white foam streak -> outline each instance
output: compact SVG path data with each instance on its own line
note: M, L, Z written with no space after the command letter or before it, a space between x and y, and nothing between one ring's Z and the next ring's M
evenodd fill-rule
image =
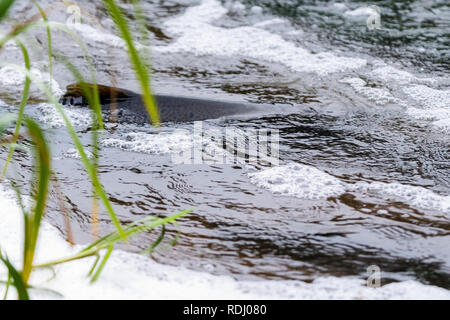
M337 196L345 191L345 185L336 178L311 166L296 164L290 164L285 166L279 166L254 173L249 173L250 181L258 186L266 188L276 194L299 197L299 198L312 200L324 198L331 196Z
M25 80L25 76L24 74L9 66L4 67L0 68L0 92L6 93L9 97L20 98L22 95L22 91L24 86ZM53 78L50 81L50 77L48 73L39 70L35 68L31 68L31 73L36 79L48 86L51 81L52 88L52 93L57 97L61 96L63 93L59 85ZM39 99L44 99L45 95L35 86L31 84L29 97Z
M276 167L249 174L250 181L256 185L269 190L274 193L279 195L290 196L311 200L318 199L325 199L331 196L338 196L346 192L353 192L358 191L371 192L380 197L390 200L399 200L419 208L438 210L450 216L450 196L442 196L435 193L422 187L404 185L397 183L370 182L358 182L355 184L346 183L337 178L308 165L296 164L290 164Z
M116 250L111 256L98 281L91 285L86 276L94 260L89 259L67 263L55 267L55 276L45 270L34 272L30 282L36 286L54 290L67 299L83 299L87 300L104 299L269 299L450 299L450 291L436 287L424 285L414 281L394 283L375 289L366 287L364 280L348 277L320 277L312 283L297 281L239 281L227 276L217 276L176 267L161 265L143 256ZM20 265L21 252L22 224L21 214L10 191L1 184L0 189L0 203L3 209L0 221L0 245L16 266ZM72 248L64 241L56 230L44 221L40 234L37 258L36 262L42 262L71 255L81 248L77 246ZM60 296L41 290L31 290L32 298L47 299L61 298ZM4 279L6 275L4 266L0 264L0 278ZM10 290L9 299L16 299L14 290Z
M420 103L422 107L428 109L443 108L450 109L450 90L442 90L434 89L424 85L417 85L413 86L407 87L402 90L409 95L414 99Z
M369 16L377 13L378 12L374 9L370 7L362 7L352 10L345 11L344 14L346 16L356 17L363 16Z
M320 74L324 74L360 68L366 64L365 59L339 57L329 52L324 52L313 54L291 42L285 40L280 36L254 26L247 26L228 29L214 26L213 22L228 12L217 0L205 0L198 6L189 8L183 15L165 22L165 26L169 32L178 37L175 42L167 46L154 48L161 52L189 52L199 55L245 56L286 65L295 71L304 72L312 72Z
M450 129L450 90L444 90L434 89L424 85L415 85L404 88L403 91L419 103L420 108L410 107L407 109L407 113L417 119L436 120L431 124L447 133Z
M397 103L400 101L392 95L386 88L374 88L367 85L366 81L357 77L352 78L345 78L340 81L342 83L347 83L359 94L374 102L378 105L385 105L389 103Z
M110 138L102 140L101 144L106 147L112 147L137 152L153 154L163 154L181 152L192 148L192 135L189 134L183 131L174 131L176 132L169 133L151 134L134 132L128 133L119 138Z
M39 120L45 123L54 128L65 127L65 123L62 116L53 104L47 103L42 103L35 106L41 113ZM80 108L68 106L64 106L64 110L65 114L73 126L78 127L86 128L90 126L92 122L92 118L90 113L87 108Z
M377 193L393 200L400 199L413 206L430 209L435 209L446 213L450 215L450 196L442 196L435 193L422 187L405 185L397 183L391 183L373 182L369 183L365 182L359 182L353 185L349 185L346 189L352 191L356 190L363 191L369 191Z
M126 48L126 44L123 39L106 31L102 31L95 28L87 24L76 23L78 24L72 24L68 26L76 32L82 37L86 40L89 40L95 43L105 44L111 47L123 48L124 49Z
M433 84L437 82L435 79L429 78L419 78L408 72L403 70L400 70L391 66L386 65L373 70L372 73L376 78L381 80L386 83L394 82L400 84L408 84L414 82L418 83Z

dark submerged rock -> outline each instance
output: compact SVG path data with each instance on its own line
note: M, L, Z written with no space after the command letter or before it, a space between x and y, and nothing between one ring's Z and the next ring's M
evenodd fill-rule
M251 105L210 100L162 95L155 95L155 98L160 116L161 122L183 122L198 121L248 113L256 109L256 107ZM123 122L141 124L150 122L150 120L141 95L131 91L123 89L101 85L97 85L102 110L110 114L118 122ZM66 92L59 102L65 105L82 106L89 106L87 97L82 87L82 84L72 84L66 87ZM92 90L94 85L85 83L85 88Z

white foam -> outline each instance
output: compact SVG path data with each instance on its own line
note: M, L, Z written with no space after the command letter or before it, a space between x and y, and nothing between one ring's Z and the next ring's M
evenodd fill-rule
M336 178L311 166L296 164L287 164L289 165L279 166L253 173L249 173L250 181L259 186L268 189L272 192L278 194L297 197L311 200L325 198L332 196L337 196L345 191L345 185Z
M39 120L45 123L54 128L65 127L65 123L61 115L53 104L49 103L41 103L35 106L41 113ZM64 106L64 111L69 120L73 126L78 127L86 128L92 125L92 120L90 112L85 108L79 108L68 106Z
M70 148L64 152L63 155L64 157L77 159L81 159L81 155L80 154L76 148ZM92 158L94 157L93 153L88 150L85 150L86 155L88 158Z
M435 209L450 215L450 196L442 196L435 193L422 187L405 185L397 183L393 183L373 182L369 183L365 182L357 182L356 184L348 185L347 190L351 190L368 191L377 193L383 195L387 198L392 197L391 199L400 199L413 206L428 209Z
M245 5L238 1L233 1L225 3L225 7L232 13L243 13L246 9Z
M411 116L417 119L430 120L450 119L450 108L446 108L426 109L422 109L411 107L409 108L408 108L406 112Z
M284 19L280 18L272 18L274 19L265 20L254 24L253 26L259 28L263 28L267 26L270 26L278 24L284 24L288 22Z
M348 8L347 7L345 3L336 3L336 2L332 4L331 7L339 11L344 11Z
M268 156L264 157L258 153L258 142L256 138L252 139L253 135L257 135L257 131L231 130L222 130L215 128L203 128L202 123L198 128L199 122L195 122L193 131L187 126L183 129L169 130L164 132L154 133L135 132L121 133L116 137L109 138L102 140L101 144L106 147L112 147L135 152L153 154L168 154L172 155L172 161L176 164L198 164L202 163L207 164L217 163L224 164L245 164L261 162L278 164L277 159ZM223 147L224 142L228 147Z
M259 6L253 6L250 8L250 12L255 15L259 15L258 16L263 14L263 8Z
M177 131L169 133L165 132L158 134L153 134L138 132L125 133L122 137L116 138L110 138L102 140L101 144L106 147L112 147L137 152L153 154L167 154L185 151L192 148L192 135L187 131Z
M3 46L4 49L14 49L18 48L18 46L16 42L11 40L7 41ZM6 35L7 34L1 33L0 34L0 39L4 38Z
M369 16L375 14L377 14L377 12L374 8L368 7L359 7L359 8L352 10L348 10L343 13L345 14L343 15L352 17Z
M338 196L346 192L352 192L359 191L375 193L378 196L388 200L393 199L403 201L412 206L425 209L434 209L450 215L450 196L442 196L422 187L405 185L397 183L370 182L358 182L354 184L346 183L337 178L315 168L311 166L294 163L275 167L248 174L251 182L258 186L269 190L275 194L294 197L311 200L318 199L325 199L331 196Z
M437 120L432 123L437 127L445 127L450 119L450 109L443 108L429 109L420 109L411 107L406 110L406 113L413 117L417 119L428 120Z
M401 106L406 109L406 114L416 119L433 121L431 125L444 131L448 131L450 124L450 90L441 90L432 88L429 86L437 83L437 79L418 77L406 71L400 70L391 66L384 65L371 71L370 75L374 76L374 80L383 81L384 87L375 87L368 86L366 81L358 77L350 77L340 80L341 83L349 84L356 92L379 105L384 105L391 103ZM407 99L397 97L392 94L398 91L398 86L406 94L416 101L417 105L411 107L411 103L406 103Z
M403 89L404 92L420 103L422 107L428 109L445 108L450 109L450 90L444 90L434 89L424 85L415 85L413 86L407 87Z
M418 107L408 107L407 112L409 115L417 119L430 120L435 120L432 124L433 126L442 130L445 132L449 131L450 127L450 90L442 90L431 88L425 85L415 85L403 88L403 91L419 103Z
M238 281L228 276L215 276L205 273L192 271L179 267L161 265L143 256L116 250L111 256L102 274L97 282L91 285L86 276L93 262L93 259L80 260L56 266L54 277L45 270L33 272L31 283L36 286L54 290L67 299L241 299L450 299L450 291L436 287L424 285L414 281L408 281L390 284L377 289L365 287L364 280L348 277L320 277L312 283L306 283L299 281ZM12 192L0 184L0 203L3 209L0 221L0 243L3 250L17 267L21 262L22 215L17 206ZM61 237L57 230L44 221L40 234L38 245L36 263L43 262L72 255L82 248L80 246L70 247ZM41 290L30 290L33 298L59 298L61 297ZM0 264L0 278L5 278L6 274L4 266ZM8 299L15 299L14 291L11 289Z
M372 70L372 74L377 78L381 80L386 83L393 82L400 84L408 84L412 82L435 84L437 81L431 78L421 78L417 77L410 73L406 71L398 69L394 67L386 65Z
M340 81L342 83L346 83L350 85L355 91L363 96L379 105L385 105L389 103L397 103L400 101L390 93L388 89L384 88L376 88L368 86L367 85L366 81L358 77L354 77L352 78L345 78Z
M205 0L198 6L188 8L184 14L165 22L164 25L170 33L178 37L174 42L166 46L155 47L154 50L162 52L189 52L198 55L244 56L283 64L295 71L324 74L347 70L357 69L367 64L365 59L341 57L329 52L324 52L313 54L289 41L284 40L281 36L256 27L246 26L227 29L213 25L214 21L228 12L217 0Z
M75 23L77 24L70 24L69 27L73 30L80 36L84 39L92 41L95 43L105 44L111 47L126 48L126 44L123 39L113 34L106 32L108 31L103 31L93 27L87 24ZM100 28L102 26L97 26Z
M438 128L439 129L446 134L449 134L450 132L450 117L448 118L447 118L435 121L432 123L434 127Z
M10 97L19 98L21 97L25 81L25 76L24 74L9 66L4 67L0 68L0 90L5 93ZM52 88L52 92L56 97L60 97L63 93L59 85L52 77L51 81L50 79L49 73L38 70L39 69L32 68L31 71L32 75L35 77L41 82L48 86L51 82ZM29 94L30 98L41 99L45 98L45 95L37 87L32 84L30 88L30 92Z

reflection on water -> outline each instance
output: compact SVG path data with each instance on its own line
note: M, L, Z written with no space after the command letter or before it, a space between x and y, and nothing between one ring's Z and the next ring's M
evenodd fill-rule
M194 212L180 220L180 227L170 226L166 235L173 237L180 231L180 238L176 247L156 253L153 257L158 262L201 270L216 274L228 274L240 279L299 279L310 281L320 275L355 275L365 279L368 265L378 265L383 273L382 283L412 279L450 289L450 218L448 202L450 179L449 141L448 132L439 130L429 122L433 120L409 117L400 101L414 102L402 89L417 80L404 77L398 80L376 78L371 71L376 68L370 61L366 69L323 75L296 72L281 64L238 56L227 57L211 55L199 56L184 52L162 53L155 50L155 88L165 93L261 103L273 107L264 115L206 122L210 128L278 129L280 133L280 164L288 168L293 163L314 167L325 174L340 187L339 192L316 199L298 196L291 188L314 188L323 183L306 176L307 186L296 182L297 171L290 171L289 185L283 177L261 186L251 182L249 175L269 168L244 164L228 165L177 165L171 162L171 154L158 152L151 145L163 136L152 128L129 125L111 125L102 138L129 141L128 149L110 145L101 147L100 177L122 221L127 222L152 214L164 216L192 207ZM448 62L448 47L442 46L442 16L422 19L420 33L412 20L417 8L417 0L395 5L382 0L375 3L383 9L383 25L390 30L402 26L397 38L387 31L372 35L347 27L350 22L336 13L329 13L327 4L319 2L297 6L295 1L258 1L259 5L275 14L288 17L303 28L314 20L313 30L305 35L305 47L326 50L337 44L350 53L357 47L369 48L372 55L395 60L401 51L400 64L423 65L437 72L445 72ZM64 128L50 127L56 123L52 113L43 118L43 107L27 111L51 125L47 132L51 142L56 171L69 209L76 240L85 244L90 238L91 187L79 159L68 151L73 147ZM124 88L136 89L132 71L127 68L126 53L120 48L110 48L102 42L89 42L89 49L95 60L100 80L107 84L113 74ZM190 1L144 3L149 13L149 30L154 34L156 46L164 47L178 38L160 27L166 20L185 11ZM85 110L74 108L72 115L78 126L78 134L87 146L90 142L88 122L84 121ZM51 208L47 219L65 233L65 222L59 211L56 195L52 194ZM230 28L258 18L252 16L228 14L216 24ZM148 233L136 239L123 249L137 252L147 247L159 234ZM25 181L30 170L30 160L17 152L16 180ZM77 63L83 64L80 53L66 42L60 41L62 50ZM61 87L73 81L56 62L54 75ZM424 42L438 55L419 55L411 48ZM354 76L364 83L360 92L340 80ZM161 130L170 133L179 128L190 130L192 125L168 124ZM149 135L144 144L126 137L133 132ZM104 233L113 229L106 214L99 220ZM86 2L86 6L100 17L104 16L102 9ZM277 183L287 187L284 193L271 192ZM437 32L429 39L422 38L423 30ZM367 3L354 1L349 3L349 10ZM446 11L448 6L434 5L428 9ZM276 108L280 103L288 107L279 115ZM286 32L282 27L273 27L272 32ZM385 99L387 93L394 95L396 99ZM246 4L256 5L256 1L242 1ZM171 148L181 144L171 140ZM55 38L61 40L63 36L55 32ZM381 95L363 95L368 92ZM7 156L3 149L1 159Z

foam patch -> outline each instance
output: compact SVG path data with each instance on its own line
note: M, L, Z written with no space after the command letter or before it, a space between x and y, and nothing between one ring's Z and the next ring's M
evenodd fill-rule
M414 85L416 86L407 87L403 89L404 92L420 103L423 108L430 109L443 108L450 109L450 90L442 90L434 89L424 85Z
M81 156L77 149L73 148L71 148L69 149L63 153L63 156L68 158L81 159ZM89 158L93 158L93 153L88 150L85 150L86 156Z
M172 133L151 134L138 132L132 132L125 134L119 138L110 138L102 140L101 144L106 147L113 147L136 152L154 154L163 154L179 152L192 148L192 134L183 131L179 132L176 131Z
M347 189L354 191L354 190L377 193L391 199L401 199L410 205L426 209L434 209L439 210L447 214L450 214L450 196L442 196L435 193L422 187L405 185L397 183L389 183L375 182L369 183L363 182L359 182L353 185L349 185Z
M435 79L429 78L419 78L408 72L403 70L400 70L394 67L385 65L387 66L380 67L373 70L372 73L377 79L381 80L386 83L392 82L400 84L408 84L413 82L433 84L437 82Z
M288 165L275 167L254 173L249 173L250 181L256 185L267 189L276 194L288 196L294 196L299 198L313 200L325 198L332 196L337 196L341 194L345 191L345 185L338 179L311 166L296 164L290 164Z
M54 128L65 127L65 123L62 116L53 104L47 103L41 103L35 107L41 112L41 116L39 118L40 121L45 123ZM79 108L68 106L64 106L63 109L71 124L76 127L86 128L91 126L92 122L91 113L85 108Z
M121 38L117 36L106 31L102 31L95 28L87 24L82 24L79 23L75 24L70 24L69 27L80 35L83 39L88 40L92 42L107 45L111 47L121 48L126 49L127 47L125 41Z
M353 17L368 16L372 15L377 13L378 12L374 9L369 7L362 7L352 10L348 10L344 12L344 15L347 16Z
M378 105L385 105L389 103L399 103L399 100L392 95L386 88L376 88L368 86L366 82L363 79L354 77L355 78L345 78L340 81L341 83L345 83L350 85L357 93L365 97L369 100L374 102Z
M154 49L161 52L189 52L197 55L244 56L282 64L295 71L325 74L348 70L358 69L366 64L366 60L357 58L341 57L329 52L324 52L313 54L289 41L284 40L281 36L253 26L247 26L227 29L219 27L213 25L214 21L227 13L227 9L222 6L218 0L205 0L198 6L188 8L183 15L166 21L164 25L170 33L178 37L175 42L167 46L154 47Z
M248 174L251 182L256 185L268 190L277 195L290 196L310 200L325 199L331 196L338 196L346 192L360 192L371 193L384 199L402 201L410 205L420 208L438 210L446 214L450 214L450 196L442 196L422 187L405 185L397 183L369 182L358 182L354 184L346 183L337 178L311 166L291 163L286 165L271 168Z
M93 257L56 266L54 275L44 270L32 272L31 284L56 291L58 295L41 290L30 290L31 297L37 299L82 299L86 300L105 299L450 299L450 291L433 286L424 285L415 281L407 281L389 284L377 289L365 287L365 280L348 277L320 277L311 283L283 280L239 281L227 276L217 276L206 273L192 271L179 267L161 265L144 256L115 250L110 258L97 282L90 284L87 275L94 261ZM21 257L22 215L17 206L12 192L0 184L0 203L3 209L2 219L0 219L0 241L3 250L16 266L20 266ZM81 249L81 246L70 247L61 237L57 230L43 221L38 244L36 262L43 262L72 255ZM5 267L0 264L0 280L6 277ZM13 288L8 295L8 299L16 299L16 294Z
M9 66L4 67L0 68L0 92L3 92L14 98L19 99L22 97L22 93L25 82L25 76L24 74ZM43 83L48 87L51 81L52 88L52 92L56 97L60 97L63 93L59 85L53 78L51 80L48 73L42 72L38 69L32 68L31 71L32 75L39 81ZM35 85L31 85L29 97L37 99L42 99L46 97Z

